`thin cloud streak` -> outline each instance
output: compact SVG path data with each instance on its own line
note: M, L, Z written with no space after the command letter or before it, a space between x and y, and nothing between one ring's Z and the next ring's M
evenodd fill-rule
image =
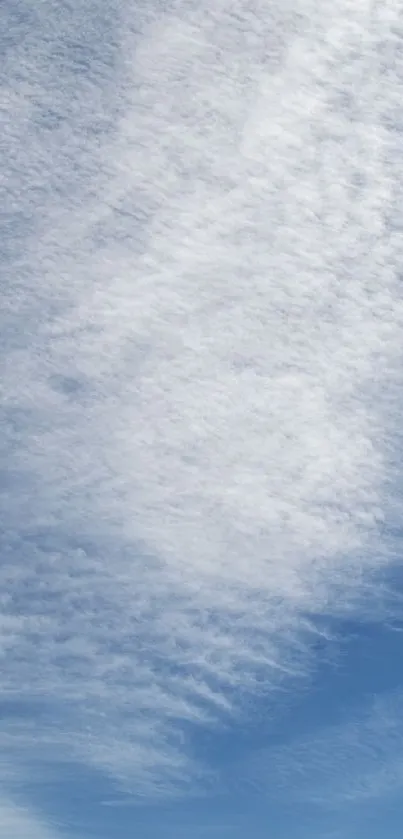
M14 752L44 750L50 762L58 750L148 795L172 792L195 782L211 768L200 766L186 739L187 724L217 725L221 716L239 712L243 695L254 691L262 667L273 685L304 668L304 611L326 611L341 590L349 600L364 577L384 561L380 533L389 503L386 488L390 420L387 393L392 390L402 349L402 303L398 272L400 247L394 203L399 177L391 123L401 91L396 36L398 4L290 4L283 10L258 3L178 4L141 22L136 37L129 6L122 6L115 35L121 46L120 61L90 64L77 75L77 60L67 48L62 86L57 90L49 44L61 45L56 25L62 10L49 6L56 30L28 45L21 70L11 59L6 101L11 198L29 220L22 235L16 219L12 225L12 268L6 277L3 354L5 491L1 501L5 531L1 572L4 697L26 696L53 709L41 724L17 723L6 741L10 763ZM53 102L55 119L50 129L43 115ZM78 38L80 17L67 25ZM393 70L384 72L384 51Z

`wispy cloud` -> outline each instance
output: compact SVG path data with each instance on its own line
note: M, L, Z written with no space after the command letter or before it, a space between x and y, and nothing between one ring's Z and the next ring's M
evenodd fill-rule
M1 835L7 837L13 837L13 839L61 839L61 835L57 830L46 825L38 816L28 809L21 805L13 803L9 800L4 798L0 800L0 827Z
M394 132L402 90L397 38L399 11L397 3L339 2L281 6L252 2L176 3L167 12L154 5L143 17L124 3L112 22L101 4L71 13L57 3L41 3L32 12L30 34L9 49L4 87L9 249L4 257L4 303L2 327L3 445L2 675L4 701L13 702L20 716L2 735L9 759L21 762L63 754L107 772L144 794L186 787L202 770L187 742L188 723L211 724L238 708L262 667L273 684L304 667L302 612L330 609L336 592L349 599L365 575L383 561L379 530L389 505L387 477L394 418L393 397L402 346L402 298L399 286L401 172Z

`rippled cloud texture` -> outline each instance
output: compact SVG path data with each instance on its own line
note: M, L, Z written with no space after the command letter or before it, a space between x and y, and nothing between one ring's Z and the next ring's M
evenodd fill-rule
M272 836L354 838L357 815L350 802L401 791L403 780L400 682L379 672L379 683L364 689L357 679L341 709L325 712L340 689L340 635L345 649L371 625L388 632L399 655L400 386L403 337L402 252L402 189L403 14L396 0L331 0L155 2L8 0L2 5L1 388L1 775L4 792L0 815L4 834L33 839L83 838L86 806L121 813L129 801L131 833L123 820L96 836L238 836L230 817L240 794L257 802L255 836L266 835L274 799L306 813L288 827L278 813ZM224 801L217 824L180 820L190 800L212 809L219 796ZM74 782L83 791L79 812L64 813L61 802ZM148 821L147 808L169 806L178 822ZM280 721L289 712L294 720L283 734ZM365 656L381 636L374 629ZM305 724L297 705L304 694Z

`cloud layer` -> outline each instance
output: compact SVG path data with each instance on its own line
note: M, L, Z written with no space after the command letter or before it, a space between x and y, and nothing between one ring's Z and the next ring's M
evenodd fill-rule
M116 9L113 24L103 6L69 14L56 2L33 7L27 36L9 47L4 88L9 236L2 260L5 303L2 328L3 448L2 676L4 701L17 701L18 719L2 735L8 758L23 766L39 748L44 761L62 753L147 794L178 790L210 770L199 766L187 743L188 724L211 725L236 711L263 671L269 686L304 668L305 614L341 607L385 557L379 537L391 502L388 474L402 338L402 299L400 287L400 179L396 134L403 76L399 46L402 22L396 2L269 3L179 3L134 17L129 4Z

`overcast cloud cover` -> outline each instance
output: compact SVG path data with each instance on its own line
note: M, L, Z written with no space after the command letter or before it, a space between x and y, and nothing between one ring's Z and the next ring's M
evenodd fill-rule
M398 0L174 0L3 0L0 13L1 121L1 296L0 835L17 839L140 839L185 838L343 839L400 837L403 814L403 582L400 565L403 302L402 286L403 224L403 11Z

